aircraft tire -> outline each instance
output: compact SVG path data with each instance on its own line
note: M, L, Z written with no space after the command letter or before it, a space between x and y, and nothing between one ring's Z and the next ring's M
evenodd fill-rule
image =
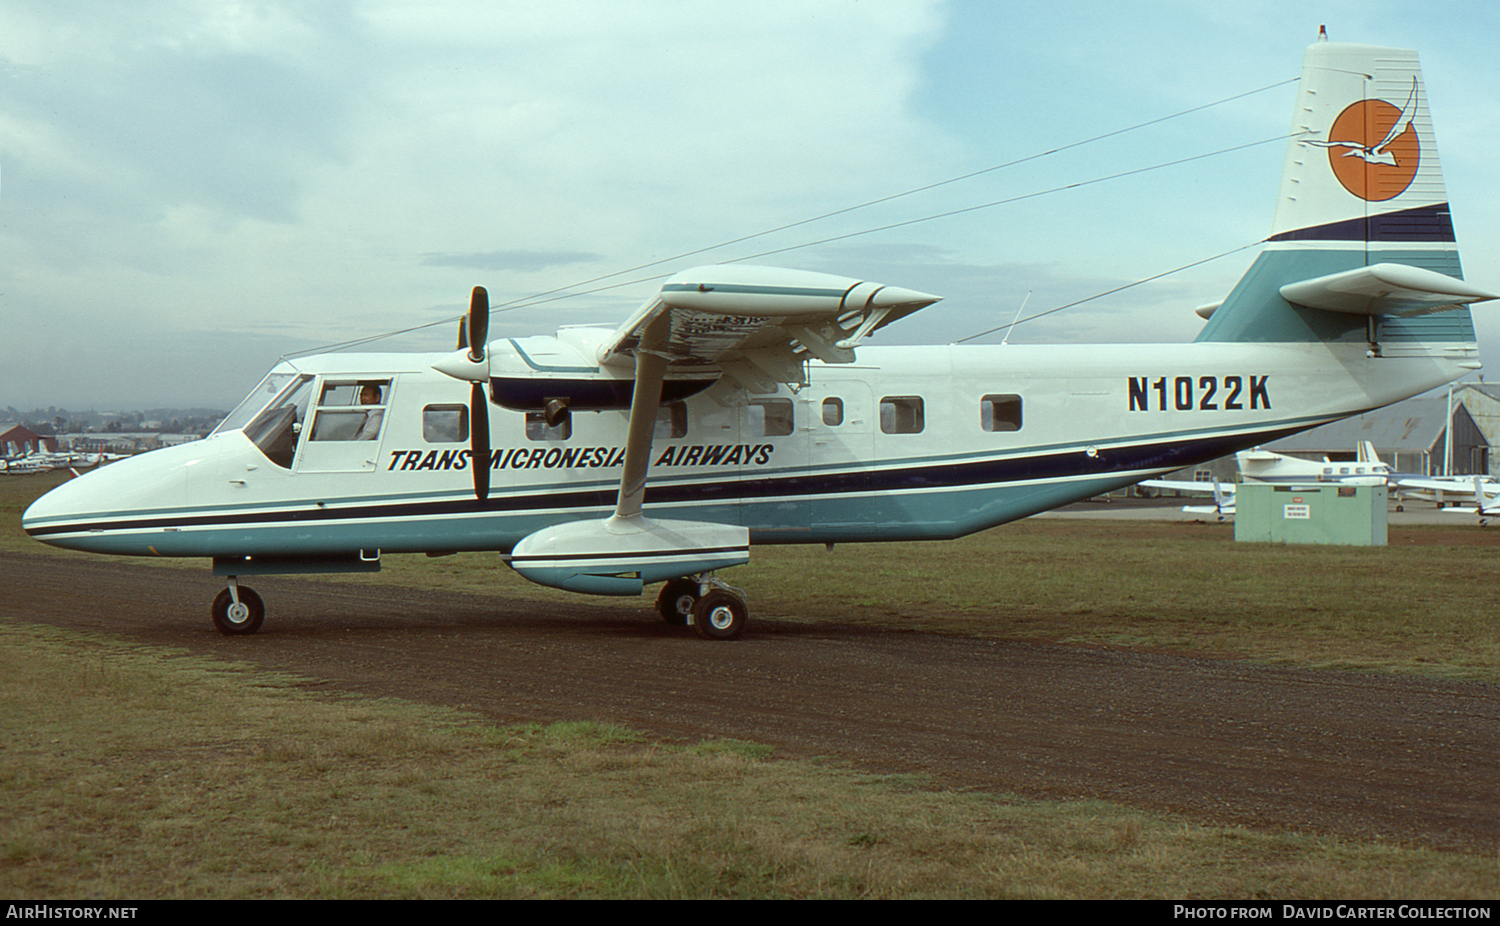
M261 598L252 590L243 586L238 589L240 607L236 608L233 597L228 589L221 591L214 601L212 612L212 619L215 627L222 635L247 635L256 633L261 627L264 617L264 608Z
M709 640L733 640L741 637L749 612L744 601L736 595L716 588L700 598L693 607L690 617L691 626L699 637Z
M699 584L691 579L674 579L665 583L657 599L656 608L666 622L676 626L684 626L688 624L693 607L699 599Z

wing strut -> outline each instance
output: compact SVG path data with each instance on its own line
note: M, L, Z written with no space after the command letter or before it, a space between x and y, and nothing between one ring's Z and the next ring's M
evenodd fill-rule
M634 350L636 369L628 427L624 466L615 513L604 521L576 521L553 525L526 536L512 548L509 563L519 574L539 584L592 594L639 595L646 584L707 573L749 561L749 534L746 527L707 522L647 519L641 511L651 460L653 434L665 373L670 361L663 350L671 330L671 312L661 312L648 321ZM744 613L740 602L740 620L713 632L726 637L738 635Z
M628 426L624 467L613 521L641 516L645 486L649 469L653 436L664 376L669 363L668 358L657 352L670 332L669 313L663 313L652 320L646 329L635 352L636 371Z

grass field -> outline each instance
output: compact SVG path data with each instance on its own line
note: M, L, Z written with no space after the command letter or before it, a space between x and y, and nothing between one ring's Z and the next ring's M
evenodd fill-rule
M422 705L320 694L298 680L172 652L0 619L0 709L6 746L0 758L0 894L11 898L466 897L921 897L1490 898L1500 895L1500 859L1322 837L1217 827L1097 802L1047 802L934 789L928 783L812 763L772 760L758 744L713 741L673 747L603 724L499 727L472 716ZM1228 528L1202 525L1031 520L949 544L761 549L732 579L751 590L753 616L1222 654L1295 664L1497 681L1500 664L1492 612L1494 543L1479 529L1392 529L1391 547L1367 549L1236 546ZM391 557L376 581L489 591L495 582L522 582L487 557ZM0 551L46 552L19 533L19 512L54 476L0 478Z

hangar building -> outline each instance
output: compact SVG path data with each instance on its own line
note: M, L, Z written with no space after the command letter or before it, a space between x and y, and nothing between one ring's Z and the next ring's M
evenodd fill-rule
M20 424L12 422L0 422L0 456L7 458L18 457L37 452L56 452L56 442L54 438L41 436Z

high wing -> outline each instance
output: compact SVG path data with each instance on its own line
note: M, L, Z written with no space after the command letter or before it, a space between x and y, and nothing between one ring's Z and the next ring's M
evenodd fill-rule
M699 576L700 607L688 619L702 635L736 636L743 621L729 598L713 598L708 573L748 561L749 537L746 527L703 522L647 519L642 513L654 427L664 381L671 370L716 368L747 391L769 393L780 383L806 384L806 359L835 363L853 363L857 346L877 328L937 301L940 297L845 277L755 266L719 265L690 270L669 279L657 294L599 346L597 359L602 368L635 367L621 482L614 515L603 521L580 521L552 526L527 536L511 550L511 568L539 584L597 594L639 594L644 584L687 576Z
M615 518L638 516L648 467L653 426L660 401L661 383L670 367L716 367L751 392L772 393L779 383L806 384L805 360L811 357L827 363L853 363L856 348L872 331L941 299L928 294L835 275L758 266L730 264L696 268L674 276L663 284L658 295L640 308L599 349L599 362L605 366L634 363L636 371L622 482Z
M633 363L632 357L642 346L678 366L715 366L753 391L772 391L778 382L805 383L802 362L810 357L828 363L853 363L855 348L876 329L940 300L938 296L830 274L757 266L730 264L695 268L674 276L600 347L599 362L615 366Z

